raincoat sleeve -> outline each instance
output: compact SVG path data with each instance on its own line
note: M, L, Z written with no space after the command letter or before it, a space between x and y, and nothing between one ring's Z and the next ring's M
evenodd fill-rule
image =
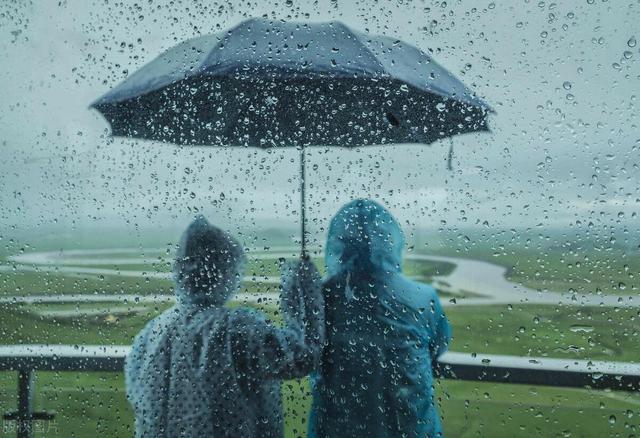
M447 351L451 336L451 327L447 318L444 312L437 293L433 289L433 295L431 307L432 315L431 328L432 326L434 331L429 346L430 354L433 359L437 358L442 354Z
M233 354L238 371L252 376L268 379L285 379L302 377L310 373L318 365L324 341L324 303L321 291L321 282L319 273L311 261L306 258L295 264L286 266L283 275L281 310L284 324L282 328L276 326L257 313L245 314L244 321L236 325L232 339Z
M139 394L138 381L142 366L146 353L146 345L150 326L148 323L139 334L134 338L134 342L130 351L125 360L125 372L126 394L131 403L135 405Z

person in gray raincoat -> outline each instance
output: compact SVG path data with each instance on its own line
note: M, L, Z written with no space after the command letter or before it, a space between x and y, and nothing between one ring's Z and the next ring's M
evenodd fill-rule
M325 253L327 277L324 283L326 330L326 344L318 371L313 377L313 403L309 425L309 437L372 437L381 438L410 437L421 438L442 436L442 428L436 406L432 368L438 356L446 351L451 331L435 290L429 285L413 281L402 275L403 234L397 221L384 207L370 200L356 200L344 206L331 221Z
M200 217L191 224L183 235L174 264L174 273L178 303L148 323L136 337L125 366L126 392L136 417L136 436L141 437L283 437L283 421L280 391L281 379L300 378L310 373L318 361L324 339L323 301L319 275L312 263L305 257L298 263L290 266L283 275L281 307L285 325L281 328L268 321L261 313L244 308L231 309L223 305L240 286L245 257L241 246L230 236Z

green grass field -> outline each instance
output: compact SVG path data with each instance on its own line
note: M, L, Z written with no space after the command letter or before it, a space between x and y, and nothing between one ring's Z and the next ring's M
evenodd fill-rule
M640 426L638 418L639 398L623 393L565 389L498 384L443 381L436 386L446 437L545 437L564 436L577 437L634 436ZM98 436L121 437L132 436L133 416L124 396L123 377L121 373L64 373L42 372L37 375L36 408L56 411L56 419L49 423L40 422L38 437L93 437ZM304 437L306 433L306 415L310 405L310 397L307 382L290 381L282 383L287 437ZM5 409L15 406L15 373L0 373L0 406Z
M628 393L443 380L438 383L437 392L447 437L569 437L637 436L640 425L640 395ZM639 361L640 310L591 307L515 305L509 306L447 307L446 311L453 327L454 338L451 347L453 351L547 357ZM3 343L128 344L147 321L171 305L132 303L30 305L0 304L0 332ZM37 436L82 437L132 435L133 417L125 399L122 373L38 372L35 408L57 411L56 421L39 425ZM454 251L454 255L488 260L509 267L509 278L534 288L583 292L600 290L604 293L635 293L640 258L617 252L570 252L559 250L538 252L525 248L501 248L497 250L475 246L465 251ZM54 272L0 272L0 296L73 293L92 294L172 294L172 282L164 279L90 275L73 276ZM310 399L307 381L285 381L282 388L285 407L287 437L305 436ZM165 258L173 249L165 236L158 235L146 247L167 248L156 254L144 254L151 263L119 266L123 269L168 272L171 264ZM16 374L3 371L0 375L0 411L11 411L16 405ZM454 266L447 263L426 263L408 262L404 273L426 279L451 272ZM278 275L278 260L250 260L246 273L257 278ZM74 242L72 246L88 248L125 246L121 241L102 235ZM276 292L278 286L249 283L243 284L243 292ZM25 247L25 251L58 249L66 240L52 238L35 248ZM17 252L24 246L15 242L2 248L0 259ZM261 306L277 322L279 318L274 308ZM5 435L12 436L10 422L4 422Z
M496 247L484 244L454 249L446 247L434 248L430 253L484 260L504 266L508 268L507 279L519 283L531 288L558 292L597 293L623 295L636 295L640 288L640 255L637 250L630 250L618 247L603 249L590 248L570 249L554 247L535 248L517 245L500 245Z
M594 307L568 307L528 305L513 306L447 307L446 312L452 324L454 336L450 350L473 353L486 353L515 355L626 361L638 361L637 347L640 336L640 315L638 309L613 309ZM98 304L84 303L80 304L30 305L12 305L3 309L0 318L4 343L10 344L31 343L103 344L130 344L133 337L147 321L167 308L171 304ZM83 309L103 309L104 313L61 317L55 315L56 310L75 310L81 313ZM277 322L279 318L274 308L264 306L259 307ZM136 309L130 313L123 312L126 308ZM55 314L42 315L44 309Z
M468 382L442 381L437 388L447 436L568 436L627 436L632 433L630 426L639 427L640 396L624 393ZM613 360L637 360L638 314L636 310L616 311L614 324L610 311L598 308L576 309L523 305L513 307L489 306L482 308L449 307L447 312L455 334L451 349L456 351ZM122 373L94 373L48 372L38 374L37 404L40 409L57 410L57 435L51 433L42 436L126 436L131 434L132 414L125 400ZM25 306L5 310L2 315L3 335L6 343L56 343L62 341L73 344L128 344L146 321L169 306L147 305L146 312L109 319L103 316L43 317L37 312L43 308L66 309L113 308L108 304L98 306L94 304L66 305L51 306ZM310 401L307 384L303 382L284 382L283 391L287 416L287 437L304 436L305 420ZM6 411L15 405L15 373L3 373L0 382L0 407ZM278 316L272 307L261 307L277 322Z

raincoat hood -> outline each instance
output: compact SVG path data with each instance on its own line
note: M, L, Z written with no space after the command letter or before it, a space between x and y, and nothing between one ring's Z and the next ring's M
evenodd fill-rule
M331 222L328 234L325 256L325 262L329 276L334 276L346 272L358 272L377 273L400 272L402 265L402 249L404 245L404 236L398 223L388 210L381 205L373 201L364 199L358 199L347 204L339 210Z
M241 280L245 262L245 256L241 246L234 238L222 230L212 225L203 217L199 215L189 226L183 234L177 251L173 269L173 273L176 284L176 293L178 301L182 304L215 305L223 305L226 301L239 287Z

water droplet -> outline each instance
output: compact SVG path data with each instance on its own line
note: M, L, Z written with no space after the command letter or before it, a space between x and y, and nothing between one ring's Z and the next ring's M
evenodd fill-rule
M570 326L570 331L576 333L584 332L586 333L591 332L595 329L593 328L595 327L586 325L575 324Z
M625 413L628 418L632 418L633 416L633 411L629 410L625 410L627 411Z

